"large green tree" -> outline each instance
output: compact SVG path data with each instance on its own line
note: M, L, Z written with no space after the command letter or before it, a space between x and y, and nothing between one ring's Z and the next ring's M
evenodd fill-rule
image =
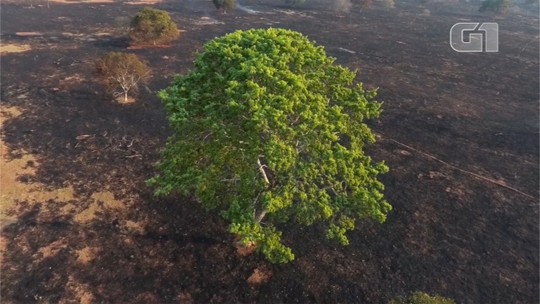
M383 186L377 179L377 175L388 171L383 162L376 163L363 152L364 143L374 143L374 137L364 120L378 117L381 105L373 99L376 94L374 90L365 91L360 83L353 83L356 73L334 63L334 59L326 56L322 46L316 46L300 33L288 30L271 28L235 32L210 41L196 57L194 68L184 75L176 77L169 88L160 92L172 131L157 165L159 173L148 182L156 188L155 194L160 195L176 192L186 194L195 193L198 200L208 209L217 209L230 223L230 231L240 237L243 243L251 243L272 262L286 262L294 259L293 251L281 242L281 233L274 224L280 221L294 220L307 226L317 221L325 221L327 228L326 236L348 245L345 232L354 228L356 219L372 218L382 223L391 207L382 197Z

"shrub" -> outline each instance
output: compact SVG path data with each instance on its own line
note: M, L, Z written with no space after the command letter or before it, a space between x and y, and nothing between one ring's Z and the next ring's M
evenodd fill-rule
M391 207L382 197L383 186L377 179L378 174L386 172L387 168L383 162L375 163L363 151L364 144L374 142L374 136L363 120L378 117L381 105L374 100L375 90L365 90L360 83L353 84L355 73L342 66L334 64L334 59L327 57L322 47L316 46L298 32L270 28L236 32L210 41L196 58L194 69L185 75L177 77L168 88L160 93L173 134L169 139L156 166L159 172L148 184L156 187L157 196L177 192L188 195L194 192L197 199L208 209L217 209L230 223L229 230L240 237L243 244L255 244L257 250L272 262L287 262L294 258L292 251L281 242L281 232L274 227L275 222L293 220L306 226L320 221L326 224L326 236L345 245L349 243L345 233L354 228L356 220L370 218L383 222Z
M140 61L136 55L117 52L109 52L96 61L96 69L100 78L108 93L115 97L123 96L124 102L128 102L128 92L136 93L140 83L144 83L148 77L149 73L149 69L144 63Z
M388 8L395 8L395 1L393 0L382 0L382 3L383 7Z
M288 6L295 7L303 4L307 1L305 0L285 0L285 2Z
M133 43L138 44L146 44L150 43L154 44L161 43L167 43L175 39L179 36L179 32L175 24L166 11L146 7L139 11L131 21L129 36Z
M334 8L337 12L348 13L349 13L352 6L352 2L349 0L337 0L335 1L334 2Z
M510 6L510 0L484 0L481 5L479 9L480 12L490 11L501 14L505 14L507 13Z
M432 296L427 294L423 292L415 292L411 294L406 298L400 297L391 300L388 304L456 304L453 300L436 295Z
M368 8L372 7L373 4L373 0L352 0L353 4L361 8L361 9Z
M217 9L221 9L225 12L230 10L234 10L234 9L236 5L236 1L234 0L213 0L213 2L215 6Z

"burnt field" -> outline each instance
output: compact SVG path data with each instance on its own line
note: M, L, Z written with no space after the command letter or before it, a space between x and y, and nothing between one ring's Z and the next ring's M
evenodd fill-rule
M3 1L1 5L1 181L1 291L3 303L104 303L311 302L386 303L390 298L418 290L450 297L458 303L538 303L539 233L538 223L539 145L538 111L539 21L536 15L515 9L505 16L478 13L478 3L447 2L443 3L397 2L393 10L376 3L370 8L352 7L348 12L316 0L291 10L276 0L244 1L245 8L224 14L217 12L210 1L167 1L148 4L168 11L182 33L169 47L131 48L125 34L129 19L146 3L129 1L49 3L37 1ZM206 41L238 29L271 27L295 29L321 45L341 64L358 71L357 79L369 87L379 87L379 100L384 101L382 117L369 123L379 140L367 150L376 160L386 160L391 171L382 177L386 198L393 207L385 224L363 223L349 235L351 244L345 248L321 238L321 227L284 226L284 240L295 251L296 261L283 265L271 265L258 254L241 255L233 245L234 240L220 216L208 214L189 197L154 198L144 181L154 174L153 166L169 133L164 111L155 93L168 85L173 74L186 72L192 65L194 54ZM131 104L120 104L105 96L95 74L94 61L108 51L134 52L152 68L150 83ZM449 29L455 22L499 22L499 53L456 53L448 43Z

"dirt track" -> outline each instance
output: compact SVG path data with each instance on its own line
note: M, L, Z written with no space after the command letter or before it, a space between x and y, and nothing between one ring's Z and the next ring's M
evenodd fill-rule
M224 15L214 12L210 2L174 1L154 4L169 11L183 33L170 48L129 49L121 29L140 6L120 2L63 4L36 0L23 3L2 1L1 97L2 135L1 191L2 301L18 303L39 302L143 302L148 303L191 302L342 302L385 303L389 298L418 290L444 295L462 303L538 303L538 186L539 180L538 85L538 17L514 12L503 18L476 13L476 4L432 4L397 3L395 9L376 7L344 13L330 10L320 2L292 11L271 1L245 1L244 5L260 13L252 14L240 10ZM376 160L385 159L392 170L383 177L386 198L395 208L383 225L365 223L350 235L351 245L343 248L319 238L321 227L289 227L284 237L298 257L291 265L272 266L256 255L242 256L236 252L224 221L201 211L188 197L157 201L143 182L153 174L152 166L168 133L165 117L155 92L168 85L171 75L189 70L194 54L207 40L234 30L270 26L299 30L323 46L340 63L359 71L358 79L370 87L378 87L384 110L380 120L370 123L380 140L368 150ZM130 51L147 61L154 71L148 90L141 93L134 104L120 105L103 96L93 73L93 61L107 51ZM500 53L465 54L453 52L447 42L450 25L463 20L499 22Z

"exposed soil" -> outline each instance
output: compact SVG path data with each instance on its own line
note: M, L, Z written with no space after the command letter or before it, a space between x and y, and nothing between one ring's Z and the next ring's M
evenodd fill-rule
M125 33L126 23L146 1L6 1L1 2L1 172L1 291L3 303L66 303L317 302L386 303L392 297L419 290L454 298L459 303L538 303L539 281L538 175L539 169L538 86L539 18L520 7L503 17L477 13L478 3L429 3L397 2L394 10L377 3L371 8L352 7L349 12L312 0L304 7L289 10L278 1L243 1L244 8L225 14L216 12L210 1L151 1L155 7L169 11L183 33L170 47L130 49ZM270 265L258 254L242 254L219 215L205 213L190 197L154 199L144 181L155 173L152 167L168 134L167 120L155 92L167 86L174 73L184 73L191 67L195 52L209 39L239 29L270 26L296 29L319 43L342 64L359 71L358 78L368 87L378 87L384 111L380 119L370 123L379 140L367 151L377 160L384 159L392 170L381 178L386 186L385 195L394 208L384 225L366 222L349 234L351 244L345 248L323 239L322 227L284 226L284 239L294 250L297 260L287 265ZM109 50L136 53L153 68L152 79L132 103L121 104L105 96L94 74L94 60ZM448 44L448 31L455 22L492 21L499 22L500 53L455 53ZM528 11L539 11L534 5Z
M31 49L29 45L23 44L2 44L0 47L0 54L2 55L10 53L16 53L23 52L27 51Z

